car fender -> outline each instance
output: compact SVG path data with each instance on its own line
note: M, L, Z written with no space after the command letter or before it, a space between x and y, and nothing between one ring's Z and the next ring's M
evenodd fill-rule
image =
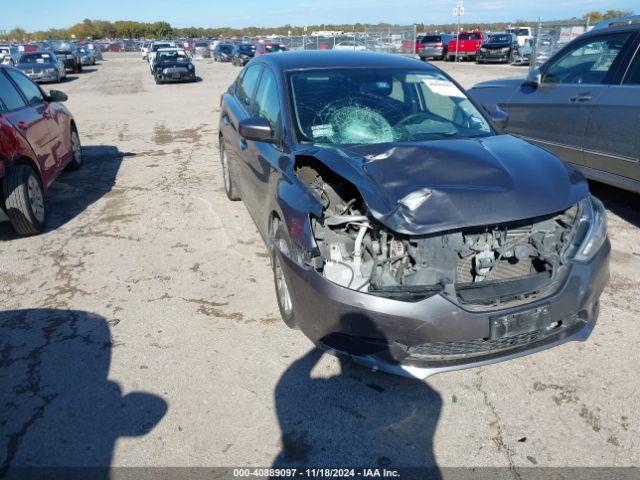
M4 165L3 170L22 160L19 159L29 159L31 164L36 170L40 178L42 185L44 186L43 178L40 164L37 160L37 155L27 140L5 119L0 114L0 160ZM0 176L4 176L4 172L0 171Z

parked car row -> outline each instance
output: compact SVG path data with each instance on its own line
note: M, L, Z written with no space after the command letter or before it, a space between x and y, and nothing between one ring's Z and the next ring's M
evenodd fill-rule
M505 32L487 34L479 30L460 32L457 36L453 34L439 34L425 35L418 38L416 45L416 52L422 60L429 60L433 59L447 61L462 60L471 60L480 63L488 63L493 62L506 63L527 64L531 53L530 44L532 37L530 27L518 27L509 29Z

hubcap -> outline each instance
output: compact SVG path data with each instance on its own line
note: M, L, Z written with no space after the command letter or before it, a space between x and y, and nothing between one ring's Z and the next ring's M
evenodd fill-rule
M28 197L32 213L39 222L43 222L45 214L44 203L42 191L39 183L37 179L32 175L30 175L27 183Z
M223 173L224 185L227 192L231 191L231 182L230 175L228 167L228 160L226 150L224 147L221 147L221 158Z
M72 132L72 144L74 159L75 163L78 164L82 163L82 159L81 146L78 136L76 132Z
M286 316L291 315L293 309L290 295L286 279L282 270L279 259L276 254L274 265L275 269L276 289L279 301ZM282 239L279 243L280 248L282 251L284 241Z

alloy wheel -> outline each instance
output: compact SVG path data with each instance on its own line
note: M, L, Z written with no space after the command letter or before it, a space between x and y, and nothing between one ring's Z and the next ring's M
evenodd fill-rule
M38 222L43 222L45 217L45 212L43 195L41 187L39 181L31 174L28 179L27 186L27 192L30 206L32 212L34 216Z

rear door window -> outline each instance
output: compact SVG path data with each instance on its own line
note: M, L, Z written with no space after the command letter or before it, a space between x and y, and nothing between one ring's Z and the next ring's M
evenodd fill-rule
M245 72L237 88L236 95L239 101L248 109L250 105L257 82L259 78L262 67L258 65L255 65L248 68Z
M28 105L32 106L40 104L44 102L44 98L42 92L38 86L22 74L14 70L9 70L7 73L18 86L27 100Z
M542 83L563 84L602 84L606 83L607 76L616 61L620 56L630 38L631 34L627 32L601 36L596 38L579 42L571 49L547 68L542 77Z
M13 84L5 75L1 70L0 73L0 99L3 105L0 105L0 110L9 111L16 110L25 107L26 103L18 91Z

